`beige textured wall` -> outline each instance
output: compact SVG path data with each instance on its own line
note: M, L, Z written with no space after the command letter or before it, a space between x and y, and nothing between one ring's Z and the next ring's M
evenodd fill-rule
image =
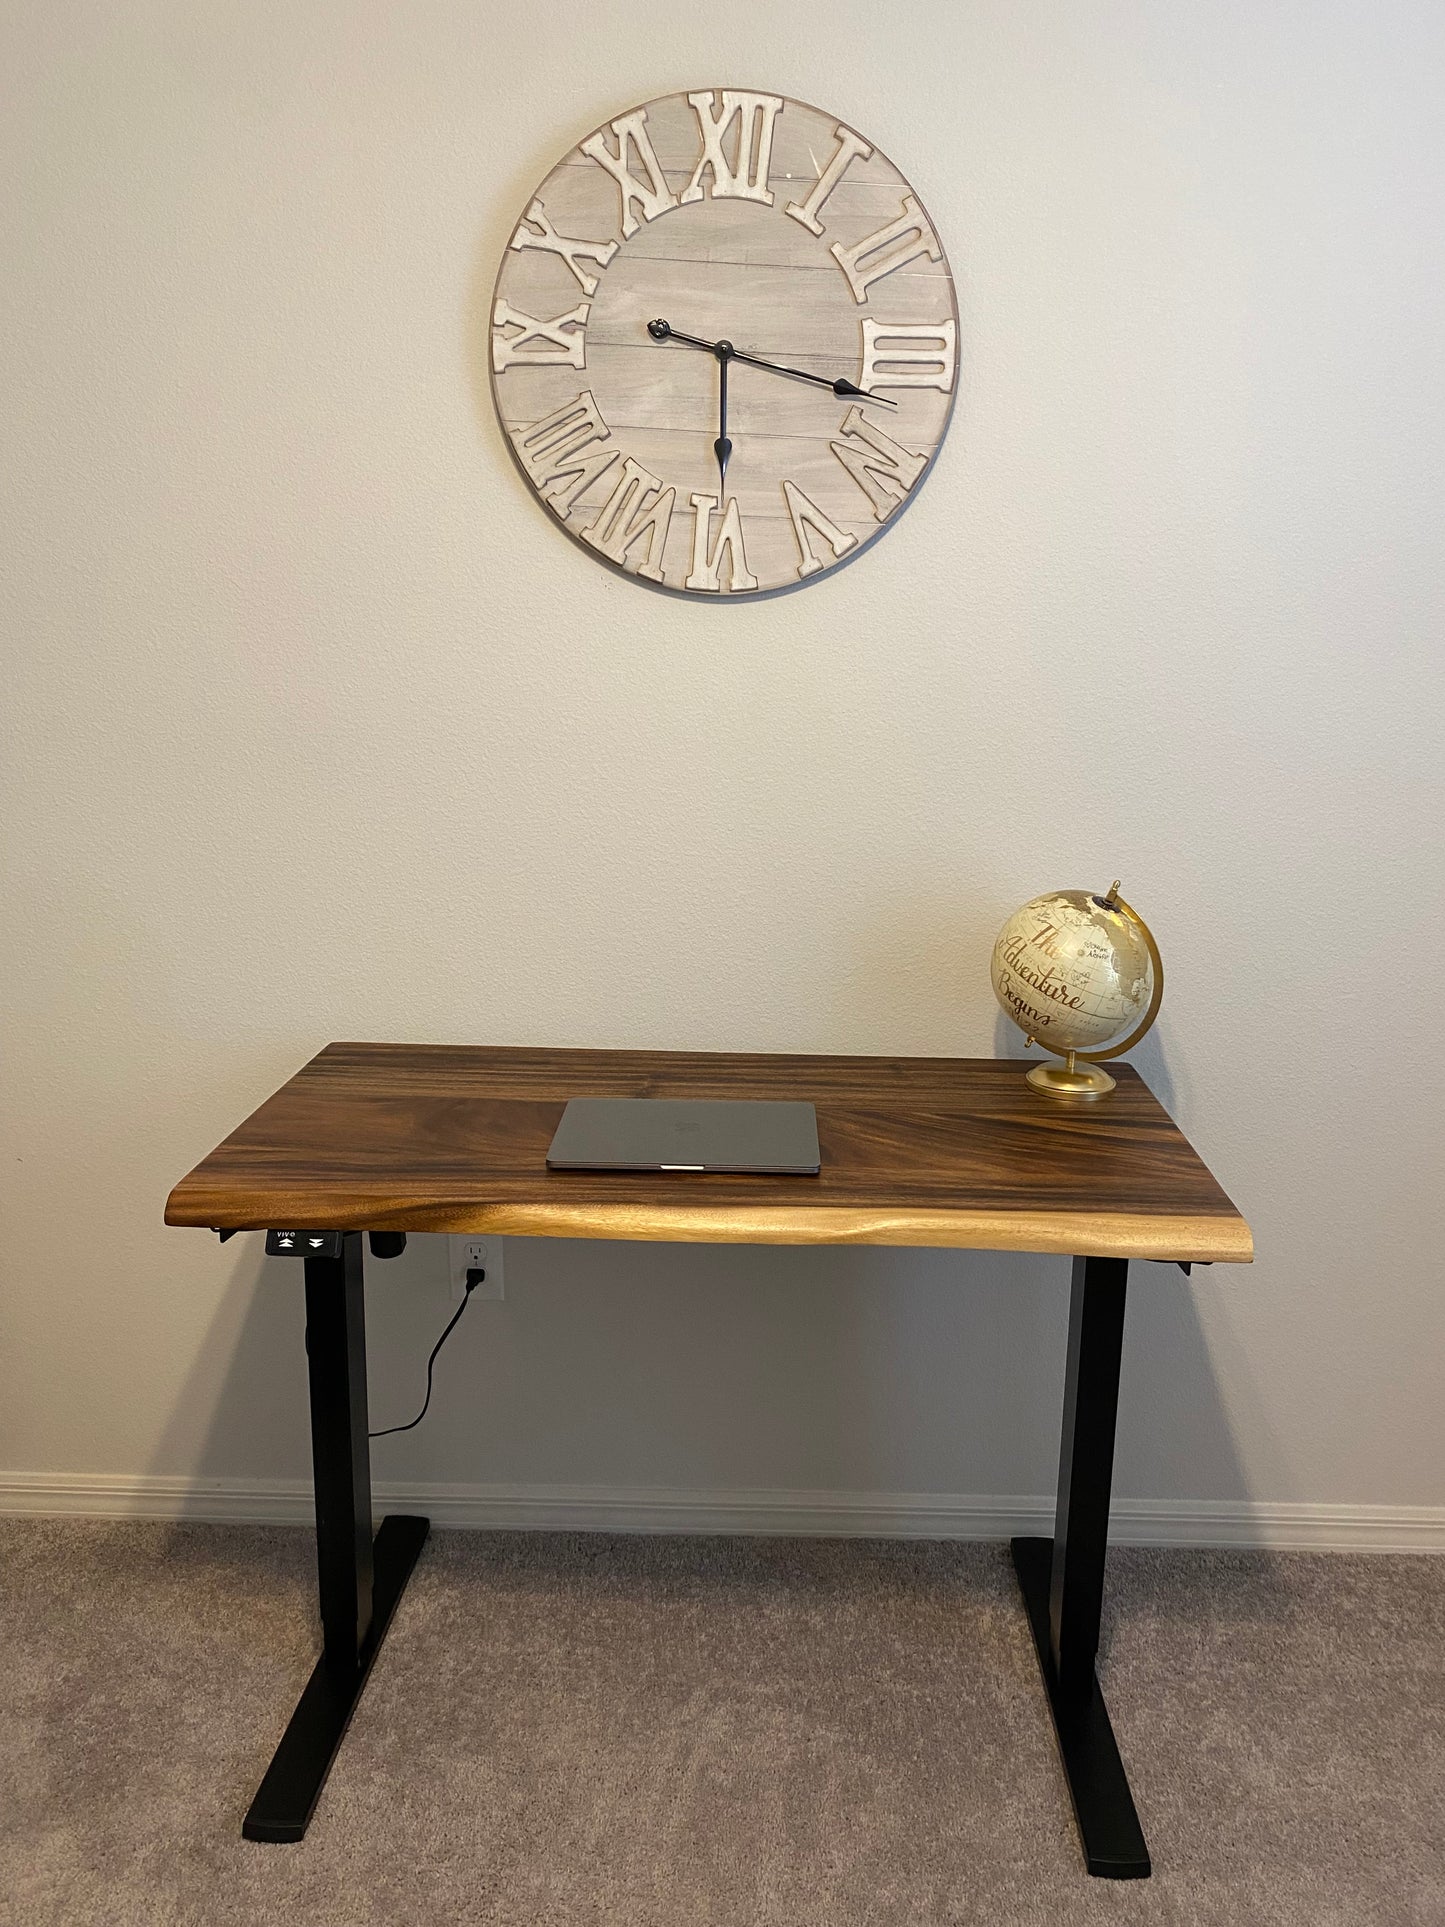
M1442 1505L1440 1174L1442 448L1445 442L1441 15L1427 6L1097 4L602 6L100 3L8 7L0 24L5 706L5 1127L0 1468L29 1473L284 1478L306 1472L297 1275L256 1248L161 1227L167 1185L315 1048L331 1037L978 1053L1008 1048L987 988L987 948L1005 912L1043 887L1124 880L1164 944L1170 998L1140 1064L1257 1227L1253 1271L1138 1271L1128 1352L1118 1488L1139 1498ZM526 499L490 414L477 331L499 250L533 183L603 115L668 90L729 80L816 100L873 135L916 182L950 251L963 311L964 381L950 441L917 506L869 557L813 590L754 607L690 608L609 576ZM390 1478L986 1494L1041 1493L1051 1482L1066 1273L1060 1261L939 1254L512 1245L505 1305L475 1305L456 1337L429 1427L377 1453ZM374 1278L372 1383L378 1418L407 1405L444 1305L434 1246Z

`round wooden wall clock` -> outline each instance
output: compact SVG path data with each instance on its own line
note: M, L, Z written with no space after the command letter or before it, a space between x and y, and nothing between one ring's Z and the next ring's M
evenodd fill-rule
M497 411L523 475L551 514L599 560L660 588L707 597L774 592L818 580L878 539L921 485L948 427L958 374L957 309L951 275L934 225L906 178L872 143L821 110L772 94L716 89L668 95L615 117L564 156L532 196L503 256L490 317L490 370Z

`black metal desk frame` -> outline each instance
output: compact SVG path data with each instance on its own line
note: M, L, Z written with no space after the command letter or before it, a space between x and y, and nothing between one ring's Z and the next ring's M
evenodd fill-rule
M243 1823L244 1838L292 1843L303 1837L382 1640L430 1528L426 1518L389 1514L372 1534L365 1349L362 1232L342 1233L340 1255L305 1256L306 1317L322 1652ZM1011 1553L1029 1618L1089 1873L1111 1879L1148 1876L1149 1855L1096 1675L1128 1264L1124 1258L1074 1259L1055 1536L1014 1538Z

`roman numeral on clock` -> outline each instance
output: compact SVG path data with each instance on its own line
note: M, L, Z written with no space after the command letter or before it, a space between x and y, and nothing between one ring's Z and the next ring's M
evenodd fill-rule
M585 367L585 327L591 304L585 301L567 313L544 321L511 306L505 299L497 299L493 313L492 366L500 374L515 365ZM507 329L517 329L516 334L506 334Z
M631 567L628 557L639 544L646 544L645 557L635 566L635 573L654 581L663 580L662 559L676 494L632 458L625 458L623 470L591 526L581 532L584 539L607 558L624 567Z
M824 567L812 544L811 533L816 532L831 547L835 561L857 545L857 536L840 529L792 480L785 480L782 485L785 503L791 520L800 558L797 574L801 580Z
M714 114L714 92L689 93L688 100L697 117L703 148L692 176L679 201L685 205L703 199L703 177L712 172L711 197L748 199L771 207L775 200L768 183L774 123L784 104L778 97L722 89L720 117ZM735 118L739 122L733 162L728 161L723 150L724 137Z
M859 305L865 301L870 284L922 255L934 263L941 259L941 249L926 217L913 195L904 195L900 214L895 220L846 249L836 242L829 250L842 267Z
M865 417L856 405L844 419L839 439L832 440L829 447L870 500L877 520L883 521L904 498L927 466L927 457L899 445Z
M721 592L721 568L726 559L730 592L753 590L760 585L748 567L737 498L728 498L715 543L710 544L712 511L718 506L717 496L695 492L689 497L695 515L691 572L686 579L688 589Z
M593 296L599 283L599 277L578 265L578 257L589 259L604 268L616 253L620 244L615 240L603 243L576 239L559 234L552 224L540 200L533 200L509 243L512 250L538 249L552 252L559 256L576 279L586 296Z
M618 448L608 445L611 431L601 417L592 393L585 391L515 436L515 445L542 499L565 514L596 478L619 458Z
M947 393L952 389L955 371L956 331L953 319L940 324L888 325L869 319L862 320L863 356L860 386L870 391L888 387L931 387Z
M872 147L849 129L838 125L835 131L837 146L833 155L815 182L806 200L800 203L789 203L784 211L797 220L816 236L822 236L823 227L817 216L854 158L869 159L873 153Z
M649 222L678 204L669 189L646 127L646 109L639 109L610 123L618 145L615 152L608 148L604 132L599 131L582 143L580 151L598 163L615 180L620 195L621 236L629 239L644 221ZM632 174L628 157L629 142L634 148L647 177L645 183ZM634 205L640 210L640 219L633 211Z

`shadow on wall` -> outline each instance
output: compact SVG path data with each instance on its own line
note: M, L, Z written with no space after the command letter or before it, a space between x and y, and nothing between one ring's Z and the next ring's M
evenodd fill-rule
M1259 1464L1253 1491L1239 1455L1230 1415L1221 1396L1219 1370L1199 1308L1236 1279L1236 1266L1195 1266L1189 1278L1173 1264L1136 1261L1131 1265L1117 1433L1114 1496L1168 1506L1171 1500L1233 1502L1275 1496L1258 1489ZM1165 1055L1163 1031L1156 1025L1126 1058L1172 1117L1176 1108L1176 1086ZM1000 1008L995 1014L994 1055L1019 1063L1021 1077L1030 1063L1050 1061L1048 1052L1026 1049L1022 1033ZM1250 1397L1254 1374L1236 1368L1229 1373L1237 1407ZM1265 1415L1255 1410L1250 1430L1260 1439L1271 1436Z
M600 1501L650 1487L717 1497L786 1491L816 1500L929 1495L942 1505L984 1497L1035 1503L1054 1489L1068 1302L1068 1261L1010 1253L644 1245L509 1239L505 1302L474 1302L440 1358L431 1413L417 1431L373 1444L373 1476L427 1486L500 1487L521 1499L550 1487L588 1487ZM151 1470L237 1488L308 1478L310 1470L302 1268L296 1260L262 1260L259 1233L247 1236ZM1250 1497L1196 1305L1218 1273L1139 1263L1132 1269L1114 1489L1123 1499L1232 1501ZM402 1260L367 1265L371 1424L409 1418L421 1404L427 1352L448 1317L444 1240L416 1237Z
M149 1468L157 1476L185 1475L230 1486L310 1476L310 1445L304 1305L299 1264L264 1260L262 1233L242 1233L223 1250L234 1254L227 1283ZM197 1246L213 1234L170 1230L167 1235L185 1237ZM291 1289L285 1289L284 1273L295 1273Z

